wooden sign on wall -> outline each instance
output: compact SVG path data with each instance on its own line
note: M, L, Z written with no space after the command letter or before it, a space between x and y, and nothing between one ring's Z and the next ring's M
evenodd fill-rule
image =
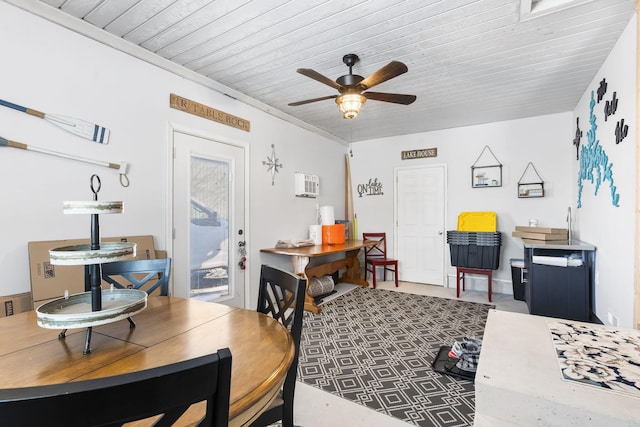
M250 132L250 121L224 112L205 105L179 96L174 94L170 94L170 107L176 109L229 126L249 132Z
M401 160L411 159L424 158L437 157L437 148L427 148L429 149L424 149L405 151L401 151Z

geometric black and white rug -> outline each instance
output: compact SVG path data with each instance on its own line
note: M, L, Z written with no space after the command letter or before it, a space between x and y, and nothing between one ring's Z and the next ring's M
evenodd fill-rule
M377 289L357 287L351 291L322 305L322 312L318 314L305 313L299 356L298 380L317 388L418 426L473 426L475 399L473 382L434 372L431 364L441 346L450 345L466 336L482 338L488 310L495 306L455 300Z

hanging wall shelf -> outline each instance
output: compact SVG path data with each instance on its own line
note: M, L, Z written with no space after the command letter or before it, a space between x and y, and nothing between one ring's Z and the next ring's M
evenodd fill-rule
M518 198L525 198L544 197L544 183L533 163L529 161L518 183ZM526 176L532 172L536 176Z
M489 147L485 146L479 156L471 167L472 188L502 187L502 165L498 160Z

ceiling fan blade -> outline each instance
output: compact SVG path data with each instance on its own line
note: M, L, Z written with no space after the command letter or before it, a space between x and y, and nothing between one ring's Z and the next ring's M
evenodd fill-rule
M297 106L315 102L330 99L334 99L338 97L338 95L332 95L328 96L317 98L300 101L287 104L290 106Z
M372 74L359 83L358 86L365 90L407 72L408 70L407 66L401 62L397 61L393 61L388 64Z
M339 90L344 88L343 86L323 75L311 69L303 68L299 68L301 69L297 69L297 72L317 81Z
M400 94L389 93L371 92L366 92L362 94L368 99L399 104L408 105L414 102L418 98L414 95Z

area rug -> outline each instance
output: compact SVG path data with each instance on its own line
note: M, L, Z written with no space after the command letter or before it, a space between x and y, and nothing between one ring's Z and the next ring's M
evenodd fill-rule
M418 426L473 426L475 399L473 382L438 373L430 365L442 345L450 345L466 336L482 337L490 305L376 289L359 287L323 305L321 314L305 313L300 350L298 379L312 386Z
M584 385L599 387L602 389L640 397L640 332L635 330L626 330L598 325L555 321L548 324L558 359L563 379L577 382Z

